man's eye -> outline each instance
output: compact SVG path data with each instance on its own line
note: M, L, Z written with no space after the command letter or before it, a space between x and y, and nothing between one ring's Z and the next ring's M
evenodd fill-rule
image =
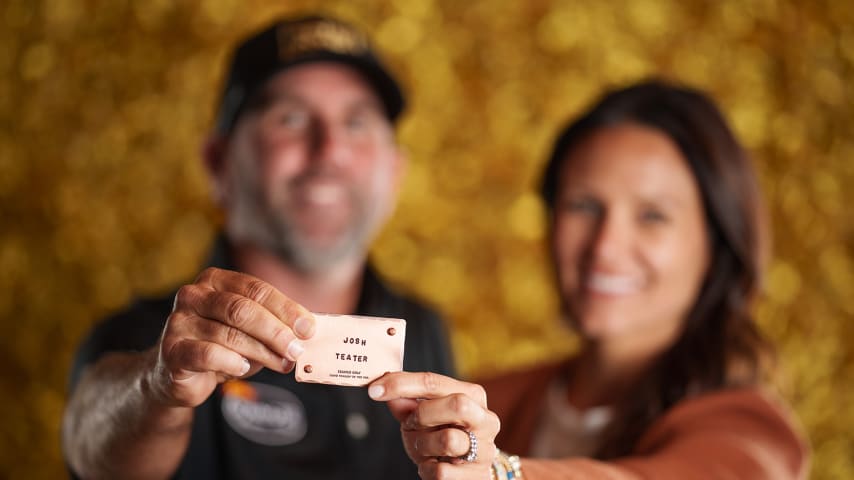
M308 122L308 116L302 112L284 112L277 117L277 123L284 126L291 128L297 128L305 126Z

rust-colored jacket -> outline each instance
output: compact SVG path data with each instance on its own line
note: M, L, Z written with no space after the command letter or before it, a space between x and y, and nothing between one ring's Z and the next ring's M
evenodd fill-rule
M523 475L526 480L570 480L579 479L608 480L670 479L781 480L806 478L809 466L809 450L806 440L796 427L791 415L781 403L768 393L758 388L742 388L709 393L683 400L669 410L643 434L631 456L606 462L579 457L562 459L540 459L522 458ZM487 391L489 408L499 416L502 428L495 442L500 449L524 457L529 451L539 416L543 410L547 386L566 364L554 364L509 374L481 383Z

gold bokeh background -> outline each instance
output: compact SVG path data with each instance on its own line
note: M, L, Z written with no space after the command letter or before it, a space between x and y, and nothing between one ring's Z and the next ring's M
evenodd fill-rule
M815 448L813 479L854 478L853 408L854 224L849 208L854 202L854 102L850 93L854 66L854 3L841 1L509 0L463 2L452 0L325 1L13 0L0 3L0 376L0 478L63 478L58 434L68 368L75 345L93 322L139 295L162 293L193 275L206 254L217 220L199 158L200 145L210 126L228 46L245 33L283 13L321 8L368 29L409 90L411 107L399 131L411 159L398 211L374 249L374 259L385 276L437 305L448 316L462 373L469 375L494 372L568 353L574 338L559 325L543 239L545 217L534 186L557 128L605 89L655 74L691 84L712 92L755 157L772 219L776 241L766 296L758 313L763 328L779 345L782 372L778 384L797 412Z

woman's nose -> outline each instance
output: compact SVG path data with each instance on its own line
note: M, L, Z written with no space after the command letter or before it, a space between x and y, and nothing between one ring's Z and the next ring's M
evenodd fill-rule
M627 222L612 213L606 213L601 216L591 237L589 247L589 254L596 263L611 263L617 261L627 254L631 240L632 234L631 229Z

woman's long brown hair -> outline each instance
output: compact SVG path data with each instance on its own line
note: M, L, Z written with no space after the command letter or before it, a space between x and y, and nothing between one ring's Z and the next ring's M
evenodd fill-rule
M711 262L700 292L686 318L683 333L671 347L663 353L644 378L618 407L616 416L596 457L605 459L628 455L650 424L675 404L690 395L740 385L757 383L761 380L764 360L772 358L771 348L759 332L751 313L751 306L759 288L767 241L757 181L747 154L735 137L718 108L708 97L698 91L657 81L650 81L608 93L585 114L571 124L559 136L542 180L541 191L546 203L553 209L558 187L557 178L569 151L597 129L620 124L631 123L653 128L665 134L676 143L695 177L701 193L711 254Z

